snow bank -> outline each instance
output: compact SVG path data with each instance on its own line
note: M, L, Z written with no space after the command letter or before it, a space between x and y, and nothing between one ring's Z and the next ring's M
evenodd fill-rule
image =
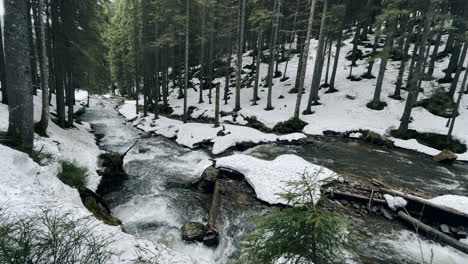
M153 120L154 115L150 114L148 117L140 118L134 121L134 125L143 131L150 132L169 138L176 138L176 142L181 145L191 148L195 148L199 144L205 142L209 142L213 143L212 154L220 154L240 143L252 143L256 144L280 141L286 141L290 142L299 140L307 137L301 133L296 133L279 136L274 134L264 133L250 127L226 124L222 124L220 127L216 128L211 124L201 123L184 123L178 120L162 117L157 120ZM127 101L117 109L127 120L132 120L136 118L134 101Z
M7 147L0 145L0 152L3 156L0 160L0 166L2 169L2 177L0 177L0 206L15 214L15 216L24 216L31 215L38 212L43 209L49 209L56 210L63 213L72 213L71 216L76 219L91 216L91 213L83 206L78 191L62 183L56 176L59 170L59 164L55 163L46 167L42 167L33 161L25 154ZM151 257L153 253L162 252L160 260L165 261L177 260L181 263L191 263L190 259L181 255L177 255L163 245L155 244L149 241L136 238L123 232L120 227L106 225L93 217L91 217L92 221L90 225L98 236L113 238L113 242L107 249L113 253L111 258L109 264L113 263L131 264L138 259L137 251L141 249L144 257Z
M89 123L82 122L82 124L74 123L74 128L64 130L50 120L47 132L49 137L46 138L35 135L34 150L50 156L49 162L67 161L75 164L88 170L88 183L87 187L94 191L96 190L100 180L100 176L97 173L98 166L97 157L101 152L95 143L95 139L93 135L89 133L90 127ZM8 127L8 106L0 103L0 130L6 131ZM41 117L42 102L41 101L41 92L39 89L38 95L33 97L34 107L34 117L35 123L39 121ZM87 100L87 92L79 89L76 94L76 103L75 112L82 108L80 106L81 100ZM55 98L53 97L51 101L52 103L51 112L55 112Z
M240 154L230 156L216 159L216 167L221 167L231 169L239 172L243 174L248 182L254 189L258 199L262 200L271 204L287 204L287 201L276 194L287 192L287 182L300 180L303 173L316 176L315 180L317 184L314 194L313 203L317 202L320 197L320 186L324 180L339 178L334 172L326 168L312 164L301 158L295 155L282 155L271 161L263 160L251 156Z
M463 213L468 214L468 197L463 196L451 195L445 195L437 197L427 200L435 204L442 206L448 207Z
M395 211L396 210L399 208L402 208L406 206L407 205L407 201L404 199L400 197L395 197L391 195L387 194L384 194L384 197L388 205L391 209Z

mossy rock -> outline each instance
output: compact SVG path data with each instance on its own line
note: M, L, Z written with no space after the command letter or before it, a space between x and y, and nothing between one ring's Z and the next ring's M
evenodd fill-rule
M467 151L467 146L456 139L447 140L447 136L446 135L431 133L422 133L415 130L408 130L404 135L400 134L396 129L390 132L394 137L406 140L412 139L416 139L419 143L442 151L445 150L449 150L455 153L463 153Z
M456 105L454 101L452 96L447 92L442 89L438 89L430 98L424 99L418 102L415 106L420 106L425 108L431 113L438 116L446 118L451 118Z
M123 169L123 157L120 153L112 152L104 153L99 156L100 164L105 169L99 173L102 177L96 192L100 195L104 196L110 193L118 190L122 185L124 181L128 179L128 175L126 173Z
M110 210L102 198L87 188L83 188L78 190L82 201L85 206L97 219L102 221L106 224L114 226L118 226L122 224L121 220L111 215L111 211Z
M288 120L284 122L279 122L273 129L273 131L278 133L285 134L292 133L301 132L308 123L300 119L294 119L294 118Z
M254 128L263 132L270 133L272 132L272 129L268 128L265 124L258 120L256 116L253 116L249 117L244 117L245 121L247 121L247 126Z
M362 134L361 138L363 141L371 144L393 148L394 144L391 140L375 132L368 130L364 130L366 131L360 131Z
M387 103L385 102L380 101L376 102L372 101L370 102L366 105L369 109L370 109L379 111L384 109L387 105Z

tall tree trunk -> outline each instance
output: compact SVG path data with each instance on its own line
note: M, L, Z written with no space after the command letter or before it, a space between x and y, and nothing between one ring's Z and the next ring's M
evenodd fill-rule
M404 38L406 39L405 42L403 49L403 57L400 66L394 93L391 97L392 98L398 100L402 99L401 98L401 91L406 64L407 63L409 58L408 53L410 48L411 42L410 37L413 31L413 22L410 22L408 29L405 33Z
M287 75L287 71L290 58L290 53L292 49L292 44L293 46L295 36L297 19L298 14L299 10L299 0L297 0L296 4L296 8L294 16L293 24L293 28L290 36L289 43L289 47L287 50L286 55L287 59L285 65L282 81L284 81L288 79Z
M60 127L65 128L65 105L64 98L65 94L64 87L64 72L65 72L63 60L64 54L64 45L63 40L61 40L59 36L63 36L63 32L61 28L60 19L59 14L60 2L56 0L51 4L52 12L53 38L53 43L55 79L56 106L57 118L57 122Z
M367 69L367 72L361 76L362 78L371 79L375 78L372 74L373 67L375 62L375 58L371 58L370 62ZM375 37L373 45L373 50L372 48L371 56L375 56L377 52L377 47L379 42L380 35L376 34Z
M455 94L459 78L463 69L463 65L465 61L468 49L468 45L466 42L463 47L457 68L457 69L449 90L449 94L452 96L456 95Z
M428 38L430 30L430 19L429 14L425 14L424 25L424 30L421 41L421 46L419 50L418 56L418 60L415 67L416 77L412 77L409 81L408 90L408 95L405 107L397 133L399 135L403 135L407 133L411 115L412 109L417 100L419 90L417 86L418 78L422 77L420 76L424 62L423 61ZM427 12L431 13L432 11L430 5Z
M73 128L74 108L74 86L73 81L74 83L72 70L69 70L69 71L66 76L67 77L66 84L66 89L67 117L67 126L71 128L72 126Z
M429 65L428 72L429 75L432 76L434 72L435 64L437 59L439 48L440 48L443 31L441 29L437 36L435 44L431 58Z
M153 110L154 114L154 119L158 119L159 117L159 111L160 113L159 104L161 91L160 80L160 67L161 63L160 58L160 51L159 47L156 46L154 50L155 56L155 73L154 71L155 79L155 87L154 106ZM155 40L157 40L159 36L159 22L155 20Z
M333 40L330 38L328 42L329 42L328 48L326 48L327 52L327 64L325 78L325 84L324 82L323 87L329 87L329 75L331 59L332 48L333 44Z
M213 74L214 68L213 70L214 56L214 47L215 49L214 40L214 33L212 29L210 32L209 55L209 59L208 70L208 76L209 100L209 104L212 104L212 97L213 79Z
M219 123L220 113L220 83L217 83L215 86L215 118L214 125L215 127L219 127L220 121Z
M134 82L136 97L136 113L138 116L139 112L139 91L140 93L139 84L139 71L138 40L137 33L138 29L138 25L137 20L138 20L137 13L137 0L132 0L133 16L133 29L132 36L133 40L134 64Z
M31 92L32 80L31 82L30 47L28 44L28 39L27 0L17 0L13 1L4 1L5 12L4 21L4 26L6 73L6 78L8 90L8 101L9 119L8 136L13 138L19 149L27 153L31 153L33 149L34 132L33 127L33 96Z
M309 50L313 24L317 0L312 0L311 3L308 23L306 36L305 45L302 51L301 57L303 61L303 63L299 77L297 98L295 108L293 119L298 120L300 116L300 108L304 86L305 75L307 67L307 61Z
M232 34L230 28L229 30L227 43L228 49L227 47L228 52L227 53L227 63L225 75L224 97L224 102L226 106L228 104L230 83L231 70L232 56L233 49L232 38Z
M36 95L37 93L37 89L39 85L37 73L37 62L35 52L35 47L33 35L33 29L31 13L31 0L27 0L27 10L28 28L27 26L28 34L28 40L30 48L30 59L31 75L33 94Z
M324 6L322 14L320 30L319 37L319 42L316 54L316 58L315 63L313 75L311 89L306 110L305 109L304 114L312 114L311 108L313 103L318 104L319 97L318 94L320 86L321 76L322 78L324 55L324 47L326 40L326 35L325 33L327 29L327 24L328 0L324 0Z
M452 135L456 119L461 102L465 90L467 89L464 87L468 87L466 85L468 74L468 70L465 70L465 72L462 84L460 88L458 98L454 109L452 115L449 130L447 136L447 142L449 143L452 139ZM466 46L467 46L466 42L465 45Z
M187 97L189 73L189 22L190 18L189 7L189 1L191 0L186 0L186 21L185 30L186 28L185 37L185 75L184 96L184 106L183 112L184 110L183 123L187 123L188 116L187 105Z
M241 110L240 98L241 80L242 64L242 60L244 40L245 20L246 4L246 0L240 0L239 3L241 4L239 12L239 29L237 57L237 62L236 83L236 87L235 106L234 111L237 111L236 112Z
M339 60L341 48L342 44L343 30L340 30L340 34L337 41L336 46L335 56L334 61L332 73L330 80L330 86L328 91L326 92L331 93L336 92L338 91L335 86L335 82L337 71Z
M42 103L41 118L39 122L36 126L36 132L40 135L44 136L47 135L47 131L49 118L49 72L48 59L46 50L45 31L45 26L42 17L43 12L44 8L44 0L38 0L38 21L40 29L39 30L39 34L37 37L37 41L39 48L40 53L39 54L40 73L41 77L40 79L41 83L42 97Z
M0 26L0 79L2 95L2 101L0 101L4 104L8 104L8 92L6 79L6 75L5 58L3 40L4 31Z
M254 82L252 103L253 105L257 105L257 101L261 98L258 97L258 89L259 85L261 61L263 52L262 49L263 36L263 32L261 30L259 33L257 47L257 57L255 77L255 81Z
M382 108L383 104L380 99L381 95L382 87L385 73L388 60L392 49L393 43L393 37L390 32L386 37L385 45L383 53L383 57L381 59L380 67L373 99L371 103L367 106L372 109L379 110Z
M274 5L274 18L272 26L270 45L269 49L270 57L270 61L268 71L267 83L268 83L267 105L265 110L273 110L272 101L272 91L274 72L274 64L276 56L277 46L278 31L279 23L279 18L280 14L279 13L281 4L281 0L275 0Z
M199 95L199 102L197 103L203 103L203 90L205 78L205 20L206 22L205 15L206 2L207 1L203 0L201 1L202 9L201 17L202 21L201 31L200 46L200 67L199 78L200 82Z
M352 55L352 61L351 61L349 77L347 78L352 78L353 67L355 67L357 66L356 62L357 58L357 54L359 38L360 34L361 27L361 23L357 23L359 24L356 26L353 43L353 47L351 57Z
M162 69L163 67L162 74L162 89L163 107L164 111L168 110L168 73L167 54L167 47L163 47L162 52Z

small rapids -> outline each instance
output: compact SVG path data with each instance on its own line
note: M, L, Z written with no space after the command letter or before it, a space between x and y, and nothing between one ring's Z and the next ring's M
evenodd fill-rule
M222 196L222 204L220 210L221 242L217 249L211 249L199 244L187 244L182 241L180 229L183 224L193 221L206 223L211 195L201 193L188 185L200 177L204 169L211 165L210 156L207 152L199 150L190 150L162 137L143 138L140 131L128 124L114 109L115 103L112 99L92 98L91 106L81 118L84 121L91 123L102 150L124 152L137 140L139 141L124 159L124 168L129 177L120 190L105 197L114 215L122 220L124 229L133 235L164 244L175 251L190 257L193 263L208 264L223 264L238 256L241 241L245 234L252 231L251 216L265 214L269 208L257 201L251 201L244 199L253 191L247 186L238 186L238 183L224 182L226 191ZM244 153L265 159L272 159L283 154L295 154L311 162L323 165L337 172L379 178L396 185L436 193L453 193L468 196L468 166L458 162L454 167L445 167L434 164L429 158L404 151L393 151L385 149L373 148L353 142L323 139L306 146L280 146L275 144L258 146ZM357 263L424 264L429 263L432 252L435 260L431 263L449 264L468 263L468 256L448 247L444 247L424 239L412 232L392 227L383 227L380 234L360 240L349 263Z

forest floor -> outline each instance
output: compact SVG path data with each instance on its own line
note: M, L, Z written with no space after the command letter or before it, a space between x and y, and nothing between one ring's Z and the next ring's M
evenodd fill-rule
M438 154L441 150L433 148L419 142L415 139L406 140L395 138L389 135L391 130L398 128L405 104L405 100L395 100L388 97L393 94L400 65L400 61L389 61L385 75L382 90L381 100L387 103L387 107L380 111L367 108L366 104L372 100L375 88L376 79L365 79L355 82L347 79L350 69L350 61L345 58L352 50L351 40L347 39L342 48L336 79L335 87L340 92L327 94L327 88L320 89L320 105L313 107L314 115L301 115L301 119L308 123L304 128L302 132L307 135L322 135L327 131L340 132L347 132L361 130L370 130L389 137L397 147L413 150L434 156ZM221 99L220 112L224 113L221 117L221 121L242 125L246 125L249 119L257 120L267 127L272 128L280 122L286 121L292 117L296 101L297 95L288 93L294 86L298 61L298 54L292 54L288 65L287 74L288 80L282 81L278 78L274 79L272 96L274 109L270 111L266 111L267 88L263 87L269 64L261 63L260 71L261 85L259 89L259 98L258 105L252 105L253 88L241 88L241 110L237 113L233 112L234 104L235 77L232 73L228 104ZM443 135L448 133L447 123L448 119L431 113L423 107L414 107L412 115L413 120L408 127L422 133L433 133ZM193 78L193 83L197 89L190 88L188 92L188 106L191 111L191 117L195 119L209 119L214 117L215 105L208 103L208 90L204 90L204 103L199 104L199 79ZM448 57L437 61L434 75L435 80L422 82L422 86L424 90L420 95L419 100L429 98L440 89L448 89L449 84L440 84L436 82L446 74L442 71L448 66ZM468 134L466 128L468 121L468 97L464 96L453 134L454 138L465 144L468 144ZM306 107L309 94L316 49L318 44L318 40L312 39L305 82L305 93L302 100L301 111ZM156 127L181 126L177 122L162 118L158 121L152 123L152 114L147 119L134 121L147 130L161 130ZM206 124L192 125L190 136L195 140L200 139L198 143L202 141L211 140L218 141L212 134L218 130L207 133ZM174 115L183 115L183 99L178 99L179 93L179 87L170 87L170 93L169 102L174 111ZM135 101L127 100L119 110L127 119L132 120L136 119L135 108ZM244 73L241 79L252 81L253 75L248 67L252 62L251 51L247 51L243 56ZM353 75L359 76L367 71L368 59L357 60L358 67L353 68ZM213 83L220 82L221 98L223 97L225 78L216 78ZM380 65L380 59L376 59L374 66L373 75L377 76ZM365 55L371 53L372 49L362 45L358 47ZM459 160L468 161L468 152L458 153ZM284 72L285 62L279 64L280 71ZM402 89L402 97L406 98L407 92ZM363 44L374 42L371 37ZM241 131L241 135L248 135L249 131ZM182 129L183 133L187 135L187 129ZM322 84L326 77L323 73ZM155 132L164 135L166 132ZM174 136L174 132L167 136ZM177 131L174 127L171 131Z

